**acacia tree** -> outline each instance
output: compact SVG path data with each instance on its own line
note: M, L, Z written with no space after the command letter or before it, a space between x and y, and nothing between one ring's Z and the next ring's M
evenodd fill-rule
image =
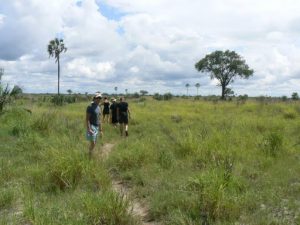
M199 83L196 83L195 86L197 89L197 95L198 97L198 93L200 85Z
M227 50L225 51L216 51L212 53L205 56L205 57L195 64L195 68L200 72L205 72L210 73L211 79L216 79L220 82L218 85L222 87L222 92L221 99L225 100L226 89L229 84L234 82L235 77L240 77L246 79L253 75L253 70L249 68L244 59L235 52Z
M187 89L187 97L188 95L188 90L190 86L190 84L188 82L185 86Z
M143 96L149 93L147 92L149 91L144 90L140 90L140 94Z
M64 44L62 39L55 38L54 40L50 40L49 44L48 45L48 49L49 57L54 57L55 59L55 64L57 61L58 65L58 96L60 93L60 54L67 51L67 49Z

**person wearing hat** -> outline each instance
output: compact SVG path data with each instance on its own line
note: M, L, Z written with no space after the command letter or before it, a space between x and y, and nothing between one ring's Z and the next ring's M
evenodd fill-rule
M100 130L100 135L102 135L102 127L100 122L101 110L99 105L101 101L102 97L101 93L98 92L94 95L92 103L87 107L86 112L86 126L87 130L86 135L87 140L90 141L89 152L89 158L93 158L92 157L96 143L97 137Z
M114 127L117 127L118 122L117 115L117 106L116 99L114 98L111 99L112 104L110 106L110 116L111 122Z

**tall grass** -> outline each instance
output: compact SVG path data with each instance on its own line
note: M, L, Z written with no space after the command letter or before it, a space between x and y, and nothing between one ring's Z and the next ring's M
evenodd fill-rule
M84 115L87 103L78 103L56 108L46 101L42 104L23 101L22 106L7 109L0 117L0 224L140 224L128 210L130 205L128 200L112 191L111 178L122 180L130 192L129 198L134 198L149 204L149 219L159 221L163 224L281 224L299 224L299 168L299 103L277 103L248 101L242 104L231 102L214 102L175 98L169 101L157 101L145 97L142 101L129 101L132 117L129 126L129 138L120 138L118 129L104 123L104 136L97 144L95 157L92 161L88 159L88 144L85 139ZM108 142L114 143L115 147L106 161L101 156L103 144ZM30 113L21 107L29 108Z

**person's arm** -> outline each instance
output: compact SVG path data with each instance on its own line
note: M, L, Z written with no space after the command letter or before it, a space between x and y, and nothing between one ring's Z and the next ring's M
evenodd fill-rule
M128 118L131 118L131 116L130 112L129 107L127 108Z
M102 136L103 135L103 131L102 124L100 122L99 127L100 135Z
M119 112L119 107L117 107L117 119L119 122L120 115L119 117L120 110Z
M86 124L87 130L91 135L93 132L91 128L90 119L90 115L87 111L86 116Z

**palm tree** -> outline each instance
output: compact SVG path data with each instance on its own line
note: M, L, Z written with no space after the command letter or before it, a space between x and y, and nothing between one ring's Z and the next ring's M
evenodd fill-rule
M56 62L58 63L58 96L60 93L60 54L67 51L67 49L64 44L62 39L55 38L54 40L50 40L49 44L48 45L48 49L49 57L54 57Z
M198 92L200 85L199 83L196 83L195 86L197 89L197 95L198 97Z
M126 96L128 93L128 89L125 89Z
M116 93L117 96L117 93L118 87L114 87L114 89Z
M190 84L188 82L185 86L187 89L187 97L188 95L188 90L190 86Z

